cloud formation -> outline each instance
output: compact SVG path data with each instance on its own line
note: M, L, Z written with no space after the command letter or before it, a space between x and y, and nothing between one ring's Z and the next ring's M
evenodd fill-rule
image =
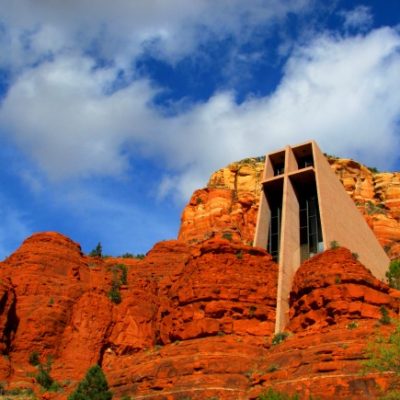
M41 1L41 7L32 8L32 2L25 0L26 9L7 13L4 23L9 36L0 45L14 47L15 59L11 60L19 69L0 109L0 121L4 135L11 135L20 148L54 181L98 175L121 176L129 167L129 158L144 157L157 160L166 169L160 188L160 195L174 194L181 199L187 199L194 188L204 185L210 172L231 161L253 155L259 155L288 143L295 143L314 138L319 142L323 150L331 153L356 157L369 164L389 169L397 157L400 109L400 35L397 29L383 28L361 35L317 34L308 43L296 46L285 64L282 81L274 92L264 97L248 98L238 105L234 91L219 91L203 103L197 103L180 110L173 116L167 116L152 105L155 96L163 89L136 75L136 70L127 68L142 51L150 51L171 62L192 52L206 37L234 35L239 41L263 24L284 18L288 12L302 12L308 7L308 1L281 2L272 0L269 7L264 7L264 2L221 1L213 2L206 0L191 3L181 0L174 0L174 5L153 1L133 6L131 1L117 0L118 6L101 0L94 11L88 1L74 2L55 2L59 8L46 1ZM347 14L346 24L362 23L362 19ZM81 32L79 28L83 22L88 23L87 32ZM100 63L102 57L114 61ZM204 36L197 32L203 25ZM105 22L101 27L97 22L103 18Z
M171 0L167 1L149 0L142 2L127 0L97 0L95 4L90 0L51 1L45 0L20 0L10 8L8 0L0 0L0 7L2 14L0 25L2 31L0 65L7 65L17 69L32 65L47 57L56 56L62 52L95 53L97 57L108 61L121 68L128 68L134 58L145 51L149 52L158 57L167 59L172 62L192 52L210 39L219 40L228 37L240 42L248 39L258 27L282 21L290 13L299 13L308 9L311 0L290 0L283 2L276 0L255 0L248 2L237 0Z
M258 155L290 143L300 142L313 138L317 140L324 151L339 155L355 157L368 164L389 169L398 158L400 103L400 77L397 72L400 67L400 34L394 29L379 29L365 36L343 37L324 35L317 38L307 46L299 47L287 62L281 84L274 93L265 98L249 99L240 105L236 104L232 93L221 93L216 95L205 104L199 106L173 121L169 140L164 143L168 149L165 154L173 153L182 162L186 162L187 166L179 176L179 186L186 197L193 188L189 186L192 180L198 184L198 179L214 169L230 161L253 155ZM181 131L181 136L171 133Z
M351 10L347 11L343 11L339 13L344 20L344 24L345 28L350 29L355 29L366 30L371 27L373 21L373 17L371 13L370 8L362 5L360 5Z
M67 56L43 64L22 74L10 89L0 111L0 123L13 137L15 141L47 174L53 180L74 177L84 177L93 174L117 175L123 172L127 165L126 154L122 149L124 142L131 137L144 138L147 121L152 119L153 111L146 105L156 93L145 80L135 81L123 89L109 93L118 72L114 68L104 69L95 69L93 60L81 57Z

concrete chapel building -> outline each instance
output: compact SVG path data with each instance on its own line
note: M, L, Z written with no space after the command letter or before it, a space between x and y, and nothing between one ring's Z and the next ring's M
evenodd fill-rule
M295 273L303 261L322 251L330 248L333 240L359 255L359 260L379 279L383 280L389 263L389 259L361 214L330 167L329 163L314 141L295 146L287 146L283 149L266 155L265 165L262 180L262 187L254 242L255 246L266 248L279 265L277 303L275 332L281 332L288 322L289 296Z

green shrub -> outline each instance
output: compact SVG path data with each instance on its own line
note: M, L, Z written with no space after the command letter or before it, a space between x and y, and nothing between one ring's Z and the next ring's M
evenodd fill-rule
M387 272L386 271L386 276L390 287L400 290L400 260L392 260L389 265L389 268Z
M86 374L84 378L78 385L76 389L68 398L68 400L111 400L113 396L109 390L107 381L105 376L100 366L96 365L90 368Z
M113 275L111 287L110 291L108 292L108 296L113 303L118 304L122 301L120 291L120 285L127 285L127 268L125 264L116 264L111 268Z
M275 345L282 343L284 341L285 341L289 334L286 332L277 332L279 333L275 334L272 340L272 344Z
M347 325L347 329L352 330L358 328L358 323L356 321L352 321L348 324Z
M379 173L379 170L375 167L367 167L370 171L370 172L374 174Z
M380 397L380 400L399 400L400 398L400 391L398 391L394 390L389 392L382 397Z
M122 300L120 292L120 287L118 282L113 282L110 291L108 292L108 296L111 301L116 304L122 303L121 302Z
M122 253L121 258L134 258L134 255L131 253L127 253L129 252L123 254Z
M257 398L257 400L299 400L299 396L297 394L291 395L293 396L284 393L278 392L271 388L267 391L261 393Z
M367 201L364 206L365 206L366 213L369 215L378 214L386 214L387 211L386 210L383 205L379 204L375 204L371 201Z
M352 254L353 259L358 260L359 258L359 254L355 252L350 253Z
M45 365L39 364L38 368L38 372L35 377L37 383L45 389L48 390L53 386L54 380L50 375L50 365Z
M61 385L58 383L59 382L53 381L49 388L47 390L51 392L57 392L61 389Z
M279 368L277 364L272 364L267 368L267 372L271 373L277 371Z
M381 372L387 371L391 371L398 377L400 377L400 324L398 321L395 328L388 337L376 336L368 345L366 353L367 361L363 362L363 365L366 370L373 370Z
M36 366L40 364L40 357L39 352L35 351L32 351L30 354L28 360L30 365L31 364L32 366Z
M384 325L387 325L391 323L391 318L389 317L389 313L387 309L382 305L380 308L381 317L379 320L380 323Z
M115 274L119 269L120 274L120 278L119 280L121 285L126 285L127 283L127 268L125 264L116 264L114 268Z
M4 395L9 396L25 396L23 397L24 399L27 397L31 398L36 399L36 398L32 389L30 388L12 388L14 389L4 390L3 396ZM8 397L6 397L5 400L12 400Z
M369 342L365 355L368 360L361 363L366 371L391 372L394 374L392 390L387 390L381 399L384 400L396 400L400 399L400 392L397 391L400 378L400 322L397 320L395 327L389 335L390 336L385 337L377 335L373 340Z
M252 317L254 316L255 312L257 309L257 307L253 305L249 307L249 316Z
M232 240L233 236L231 232L224 232L222 236L222 238L223 238L230 241Z
M335 249L339 248L340 247L339 243L335 240L334 240L330 242L330 249L334 250Z
M243 251L241 250L239 251L235 254L237 259L243 259Z
M124 258L131 258L142 259L146 256L143 254L136 254L136 255L132 253L131 253L128 252L123 254L119 257Z

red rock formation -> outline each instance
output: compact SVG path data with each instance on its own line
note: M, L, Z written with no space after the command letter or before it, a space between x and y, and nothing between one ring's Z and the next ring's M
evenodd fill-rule
M398 317L400 303L399 292L391 290L388 286L373 277L369 271L355 259L348 249L341 248L324 252L306 261L296 273L290 299L290 320L287 330L290 334L284 342L270 348L263 361L258 361L257 370L253 377L253 386L249 393L249 398L254 398L264 388L273 387L284 392L297 393L306 398L311 395L326 399L375 399L390 385L392 375L372 373L361 375L362 363L365 359L365 350L368 340L372 340L375 333L392 329L381 323L382 317L381 307L385 307L390 317L394 319Z
M235 239L241 240L244 244L252 244L257 216L261 177L263 164L253 159L247 159L246 162L230 164L227 168L221 169L212 175L206 188L195 191L189 203L184 210L181 219L181 226L178 238L187 242L193 243L208 239L215 236L221 237L225 234L230 234Z
M261 176L264 165L263 159L246 159L239 162L233 163L217 171L211 176L206 188L195 191L183 212L181 219L181 226L178 238L189 243L201 242L215 236L220 236L230 232L234 238L246 244L252 243L256 224L260 189ZM348 159L328 158L333 170L337 175L383 246L391 258L400 257L400 173L375 173L358 162Z
M12 327L8 335L8 344L4 350L3 354L8 356L12 367L10 374L23 386L33 380L26 374L32 369L28 364L28 356L33 351L38 351L44 358L55 353L59 342L60 337L69 321L72 307L85 290L84 285L89 279L88 269L83 256L78 245L67 238L55 233L48 233L35 235L25 241L19 250L12 255L1 264L0 272L2 280L7 279L11 281L12 290L7 293L15 295L15 302L4 323Z
M270 336L273 331L275 314L277 267L265 251L222 240L210 240L192 248L184 267L179 273L169 279L161 280L159 284L160 302L158 317L157 339L154 346L139 354L129 354L125 357L119 357L111 353L107 354L104 363L105 371L109 372L110 380L122 393L132 393L132 377L134 377L134 390L141 395L152 395L156 398L179 398L185 395L201 399L218 395L221 399L240 398L247 388L249 379L244 375L251 365L250 356L254 356L263 344L265 335Z
M167 292L168 304L163 305L160 310L161 316L161 329L160 336L162 343L167 343L177 340L183 340L220 334L230 334L262 336L271 334L274 328L276 297L277 266L271 261L271 257L259 249L249 248L239 244L233 244L226 240L211 240L193 249L192 254L181 275Z
M264 250L243 245L240 241L213 239L189 246L184 241L168 241L157 244L144 260L94 258L83 255L78 244L57 233L41 233L28 238L20 248L0 265L0 312L1 346L0 380L7 383L10 388L31 387L40 392L34 377L37 369L28 363L29 353L38 351L43 362L50 355L53 359L51 374L63 387L64 391L47 397L64 399L93 363L100 363L115 394L115 400L127 394L136 398L160 399L255 399L261 391L271 386L287 392L318 395L325 399L345 399L376 398L380 385L388 385L390 376L379 374L359 375L367 339L379 324L381 305L385 306L393 318L398 313L400 294L378 281L344 249L330 250L307 261L298 269L291 296L290 337L281 344L272 345L275 314L277 266ZM120 271L115 265L124 261L128 272L126 284L120 284L121 303L114 304L108 296L113 282L121 278Z
M317 255L305 262L296 273L290 298L290 322L288 329L293 332L299 332L311 328L319 330L323 327L342 323L346 324L350 321L355 322L360 319L370 319L379 320L382 316L381 307L385 307L391 317L395 317L399 311L399 301L390 294L390 287L376 279L363 265L356 260L349 250L342 248L337 248Z

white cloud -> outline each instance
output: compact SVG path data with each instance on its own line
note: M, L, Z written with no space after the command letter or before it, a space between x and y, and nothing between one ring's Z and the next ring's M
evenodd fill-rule
M287 14L302 12L308 8L311 0L290 0L283 2L279 0L254 0L246 3L241 0L197 0L193 1L181 0L149 0L141 2L128 0L97 0L94 5L92 0L51 1L45 0L21 0L10 5L8 0L0 0L1 17L0 22L4 31L0 43L0 64L12 66L14 70L25 67L50 54L54 55L67 50L81 51L86 50L95 44L98 55L111 60L121 68L129 68L131 61L146 49L155 55L173 61L190 53L211 37L219 39L229 36L239 41L249 37L256 27L284 19Z
M350 29L356 29L365 30L371 27L373 22L373 17L370 8L366 6L360 5L349 11L342 11L338 14L344 19L344 24L345 28Z
M0 65L12 71L13 75L10 88L0 110L0 121L3 133L13 136L13 140L54 180L95 174L116 175L124 171L127 164L128 151L140 141L143 152L154 153L153 139L162 142L164 127L164 120L147 106L157 92L144 79L133 81L135 72L130 69L135 58L144 51L151 51L157 56L173 61L192 52L209 38L220 39L226 36L244 40L259 26L281 20L290 12L301 12L307 9L309 0L291 0L284 3L278 0L255 0L246 4L239 0L197 0L191 3L184 0L133 2L129 0L97 1L95 8L91 0L75 1L22 0L10 6L6 0L0 0L2 15L0 19ZM108 68L99 68L86 51L95 48L96 57L107 57L112 62ZM126 86L112 93L113 85L120 73L126 76Z
M251 28L277 18L283 18L289 10L303 10L309 2L303 1L283 2L271 0L269 8L261 1L194 1L172 0L173 4L155 0L141 4L120 0L116 2L99 1L93 14L89 14L89 0L79 2L41 1L41 7L33 7L33 2L25 0L26 9L11 13L7 7L6 24L21 34L26 26L38 24L29 36L30 44L27 49L17 45L19 36L10 32L6 43L17 50L15 59L22 64L26 54L31 61L48 51L54 56L34 68L28 68L16 78L0 108L0 122L7 133L14 136L15 141L53 180L97 174L118 176L126 170L129 158L139 154L154 158L167 169L161 188L161 193L176 192L180 198L187 198L193 189L205 183L210 172L231 161L252 155L259 155L288 143L297 143L314 137L325 151L341 155L352 155L369 164L385 168L390 167L397 157L400 109L400 36L398 31L388 28L373 31L365 35L347 36L322 35L294 51L287 62L280 86L267 98L249 98L238 106L231 91L217 93L205 103L197 104L173 117L164 116L149 105L158 91L145 80L128 80L127 85L116 91L110 90L121 69L147 45L165 57L172 59L192 51L199 43L196 33L202 23L206 28L203 34L221 37L230 33L238 38L251 34ZM87 31L78 36L80 22L87 20L100 21L103 17L105 22L101 51L117 61L109 68L96 68L94 61L80 52L99 32L95 22L89 23Z
M253 155L260 155L289 143L293 144L313 138L317 140L324 151L338 155L355 157L368 164L383 168L390 168L398 158L400 105L400 34L394 30L387 28L374 31L365 36L347 37L321 36L305 47L298 48L287 63L283 80L277 90L269 97L258 99L250 99L240 105L236 104L231 93L218 93L206 103L171 121L167 140L157 143L164 155L173 154L173 159L169 158L170 163L181 168L176 177L181 195L186 198L199 183L199 179L205 180L210 172L231 161Z
M142 138L148 121L153 118L153 113L146 104L156 93L145 80L137 81L125 88L109 94L108 89L113 83L118 71L112 68L93 70L94 65L92 60L73 56L57 58L55 62L49 62L27 72L18 79L9 91L0 112L0 122L4 129L12 134L16 142L47 174L52 180L96 174L113 175L122 173L126 166L126 159L122 147L127 139Z
M388 169L397 158L398 134L398 121L400 114L400 57L399 53L400 35L395 30L387 28L374 31L364 36L347 37L321 36L305 47L299 47L287 62L281 84L270 97L249 99L239 105L235 103L234 94L229 92L218 93L205 103L197 105L175 117L164 117L148 105L155 92L145 81L135 81L125 88L110 95L103 90L114 80L116 70L94 70L91 60L71 57L44 64L22 76L11 89L1 109L0 119L14 134L19 145L54 179L94 174L117 175L122 173L126 166L126 149L132 152L132 143L140 147L147 157L155 157L169 169L160 189L164 194L168 191L178 193L179 197L187 198L193 189L204 184L210 172L231 161L252 155L259 155L288 143L294 143L314 138L319 142L323 150L334 154L354 156L369 164Z

